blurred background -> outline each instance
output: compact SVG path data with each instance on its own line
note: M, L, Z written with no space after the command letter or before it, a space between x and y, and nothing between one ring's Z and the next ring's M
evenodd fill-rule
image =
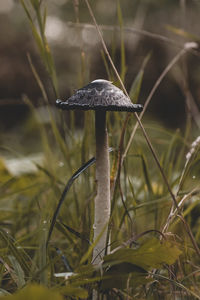
M54 104L57 96L65 99L71 95L74 90L97 78L112 79L116 84L115 77L103 53L101 44L84 1L74 0L56 0L42 1L41 5L47 9L47 15L45 32L54 60L59 92L55 93L33 36L30 24L20 1L16 0L1 0L0 7L0 25L1 29L0 42L0 57L1 61L0 76L0 139L2 144L7 145L14 144L14 148L21 153L40 151L40 144L36 142L35 136L37 129L30 120L30 108L24 100L26 96L37 110L43 122L48 122L48 114L44 108L44 100L40 89L34 77L30 64L30 59L46 91L49 100L54 110ZM124 81L128 92L148 55L150 56L145 67L141 90L138 102L144 103L159 76L175 55L182 49L185 42L198 41L200 34L199 20L200 6L200 1L192 0L165 0L161 1L153 0L146 0L140 1L134 0L118 1L94 0L91 4L114 62ZM200 67L200 54L197 48L197 51L190 51L179 60L161 83L148 107L145 116L171 130L178 128L184 129L188 115L194 122L194 130L199 128L200 87L199 83ZM29 1L24 1L32 13L33 22L37 19ZM82 116L78 115L77 126L81 125Z

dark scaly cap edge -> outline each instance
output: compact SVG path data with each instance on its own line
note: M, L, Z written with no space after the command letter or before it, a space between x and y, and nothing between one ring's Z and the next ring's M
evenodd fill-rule
M134 104L130 102L130 104L126 106L114 105L97 105L93 106L86 104L75 104L73 103L71 104L66 101L63 101L59 99L57 99L56 102L56 106L61 109L66 110L76 110L74 109L83 110L93 110L112 111L117 111L136 112L141 112L143 109L143 105L139 104Z

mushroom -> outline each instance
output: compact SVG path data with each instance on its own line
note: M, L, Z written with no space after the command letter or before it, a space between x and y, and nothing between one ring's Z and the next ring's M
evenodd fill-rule
M82 88L77 90L69 99L65 101L57 100L56 103L57 107L66 110L76 109L87 110L95 110L95 123L96 145L96 171L97 193L95 200L94 225L93 227L94 231L94 235L93 239L96 243L93 252L93 263L99 263L106 252L107 231L110 215L110 168L108 144L108 138L106 126L106 111L117 111L138 112L142 111L143 106L139 104L133 104L130 100L119 88L115 86L109 81L101 79L97 79Z

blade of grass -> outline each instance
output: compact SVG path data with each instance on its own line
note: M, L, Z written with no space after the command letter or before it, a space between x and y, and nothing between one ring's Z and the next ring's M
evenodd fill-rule
M125 50L124 40L123 31L123 20L122 13L120 5L120 1L118 0L117 3L117 11L118 19L120 30L120 39L121 55L121 72L120 76L123 82L125 80L126 70L127 69L126 67Z
M44 86L32 62L31 57L29 54L27 54L29 63L34 76L38 85L41 90L41 92L45 101L46 106L47 104L47 109L50 119L50 121L53 133L54 133L55 138L59 145L64 157L69 164L70 167L70 164L69 153L68 153L66 145L58 129L52 114L52 112L48 104L49 103L46 91L45 90ZM34 108L33 107L33 112L35 112ZM29 102L30 104L30 101Z
M73 183L79 176L82 173L95 162L95 158L93 157L76 171L68 181L64 189L62 194L55 211L52 218L50 226L46 243L46 247L47 247L52 234L53 230L54 227L62 205L69 190Z
M49 75L52 82L52 85L56 96L57 98L59 94L58 92L58 88L56 72L53 58L51 54L50 48L47 41L45 34L46 13L46 9L44 9L44 14L42 17L41 12L40 2L35 2L31 1L31 3L36 14L36 20L38 24L38 30L34 23L33 19L29 10L27 6L24 1L25 0L20 0L20 2L26 14L31 27L32 31L34 37L40 53L44 64L47 70Z
M149 272L149 274L156 278L160 279L164 279L172 283L176 286L182 289L192 296L196 298L194 299L198 299L200 300L200 296L198 295L194 292L189 289L182 284L175 280L169 278L160 274L154 273Z
M106 229L108 224L104 224L106 225L104 226L101 232L95 241L89 246L88 250L83 256L81 259L80 264L84 264L91 256L94 248L100 239L102 235ZM93 257L92 264L93 264L96 259L99 255L101 258L101 253L105 253L104 252L105 249L102 249L101 252L100 252L95 256L97 257ZM109 246L107 242L106 247L108 247Z
M48 224L47 220L43 219L42 221L41 219L41 229L39 232L39 249L38 253L39 259L39 269L41 270L40 277L40 283L46 286L47 286L48 282L47 263L47 253L46 248L48 229Z
M80 233L75 230L69 226L67 225L62 222L60 222L63 226L65 228L71 233L75 236L82 240L86 241L88 244L92 244L91 243L88 239L83 236L84 235Z
M179 36L186 38L192 41L198 41L199 39L198 35L192 34L190 32L186 32L186 31L180 28L170 25L166 25L167 30L168 30L174 33Z
M151 53L145 57L145 58L142 64L142 66L140 70L137 75L132 84L129 92L129 96L133 103L137 103L141 89L141 87L143 79L144 71L145 67L149 60L151 56Z
M16 282L18 286L18 288L22 288L25 284L25 276L24 272L19 263L15 257L11 255L8 255L8 257L11 263L16 276Z
M103 61L107 74L109 80L112 81L112 76L107 62L104 51L101 50L101 54Z
M182 48L170 62L163 71L155 83L145 102L143 109L139 116L140 122L142 118L153 96L160 85L160 84L167 74L172 68L181 58L182 56L186 54L189 49L184 46L184 48ZM133 139L136 131L138 127L139 123L137 122L133 130L130 138L125 150L123 154L122 162L123 164L123 159L125 158L127 154Z
M9 235L2 229L0 229L0 236L1 240L6 243L11 253L16 259L27 276L29 276L30 272L30 267L28 262L27 261L27 255L23 249L21 248L19 251L18 247L16 247L15 243L10 235ZM29 260L31 259L29 258L28 258Z
M49 103L46 91L42 82L37 72L35 67L34 66L32 61L31 56L28 52L27 55L27 56L30 67L33 74L40 89L44 100L46 105L47 104Z

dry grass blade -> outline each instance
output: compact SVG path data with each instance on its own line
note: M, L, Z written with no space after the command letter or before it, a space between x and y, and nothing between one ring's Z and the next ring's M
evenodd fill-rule
M182 43L177 42L177 41L165 36L155 33L141 29L130 27L124 26L123 29L124 33L128 33L140 35L146 37L150 39L156 40L167 44L177 48L178 49L182 49L183 45ZM66 23L69 28L74 27L82 28L86 29L90 29L94 28L94 25L86 23L82 23L84 22L74 24L73 22L68 22ZM121 31L120 26L102 25L98 25L101 30L108 31ZM189 52L194 55L200 57L200 54L196 51L192 49L190 49Z
M154 85L150 93L145 102L143 110L140 114L139 116L140 120L141 120L155 92L160 85L160 84L167 74L178 61L187 51L187 50L185 47L178 52L178 53L171 61L166 67L161 74ZM132 133L122 157L122 163L127 154L133 139L139 124L137 122L136 124L132 132Z
M47 94L45 90L44 86L37 72L35 67L34 66L32 61L31 56L28 52L27 55L27 56L30 67L33 74L40 89L44 100L46 105L47 104L48 104L49 101L48 100Z
M196 293L191 290L187 288L182 284L178 282L167 277L160 274L148 273L151 275L156 278L160 279L164 279L172 283L176 286L182 289L183 290L184 290L189 294L194 297L196 298L194 299L200 299L200 296L196 294Z

